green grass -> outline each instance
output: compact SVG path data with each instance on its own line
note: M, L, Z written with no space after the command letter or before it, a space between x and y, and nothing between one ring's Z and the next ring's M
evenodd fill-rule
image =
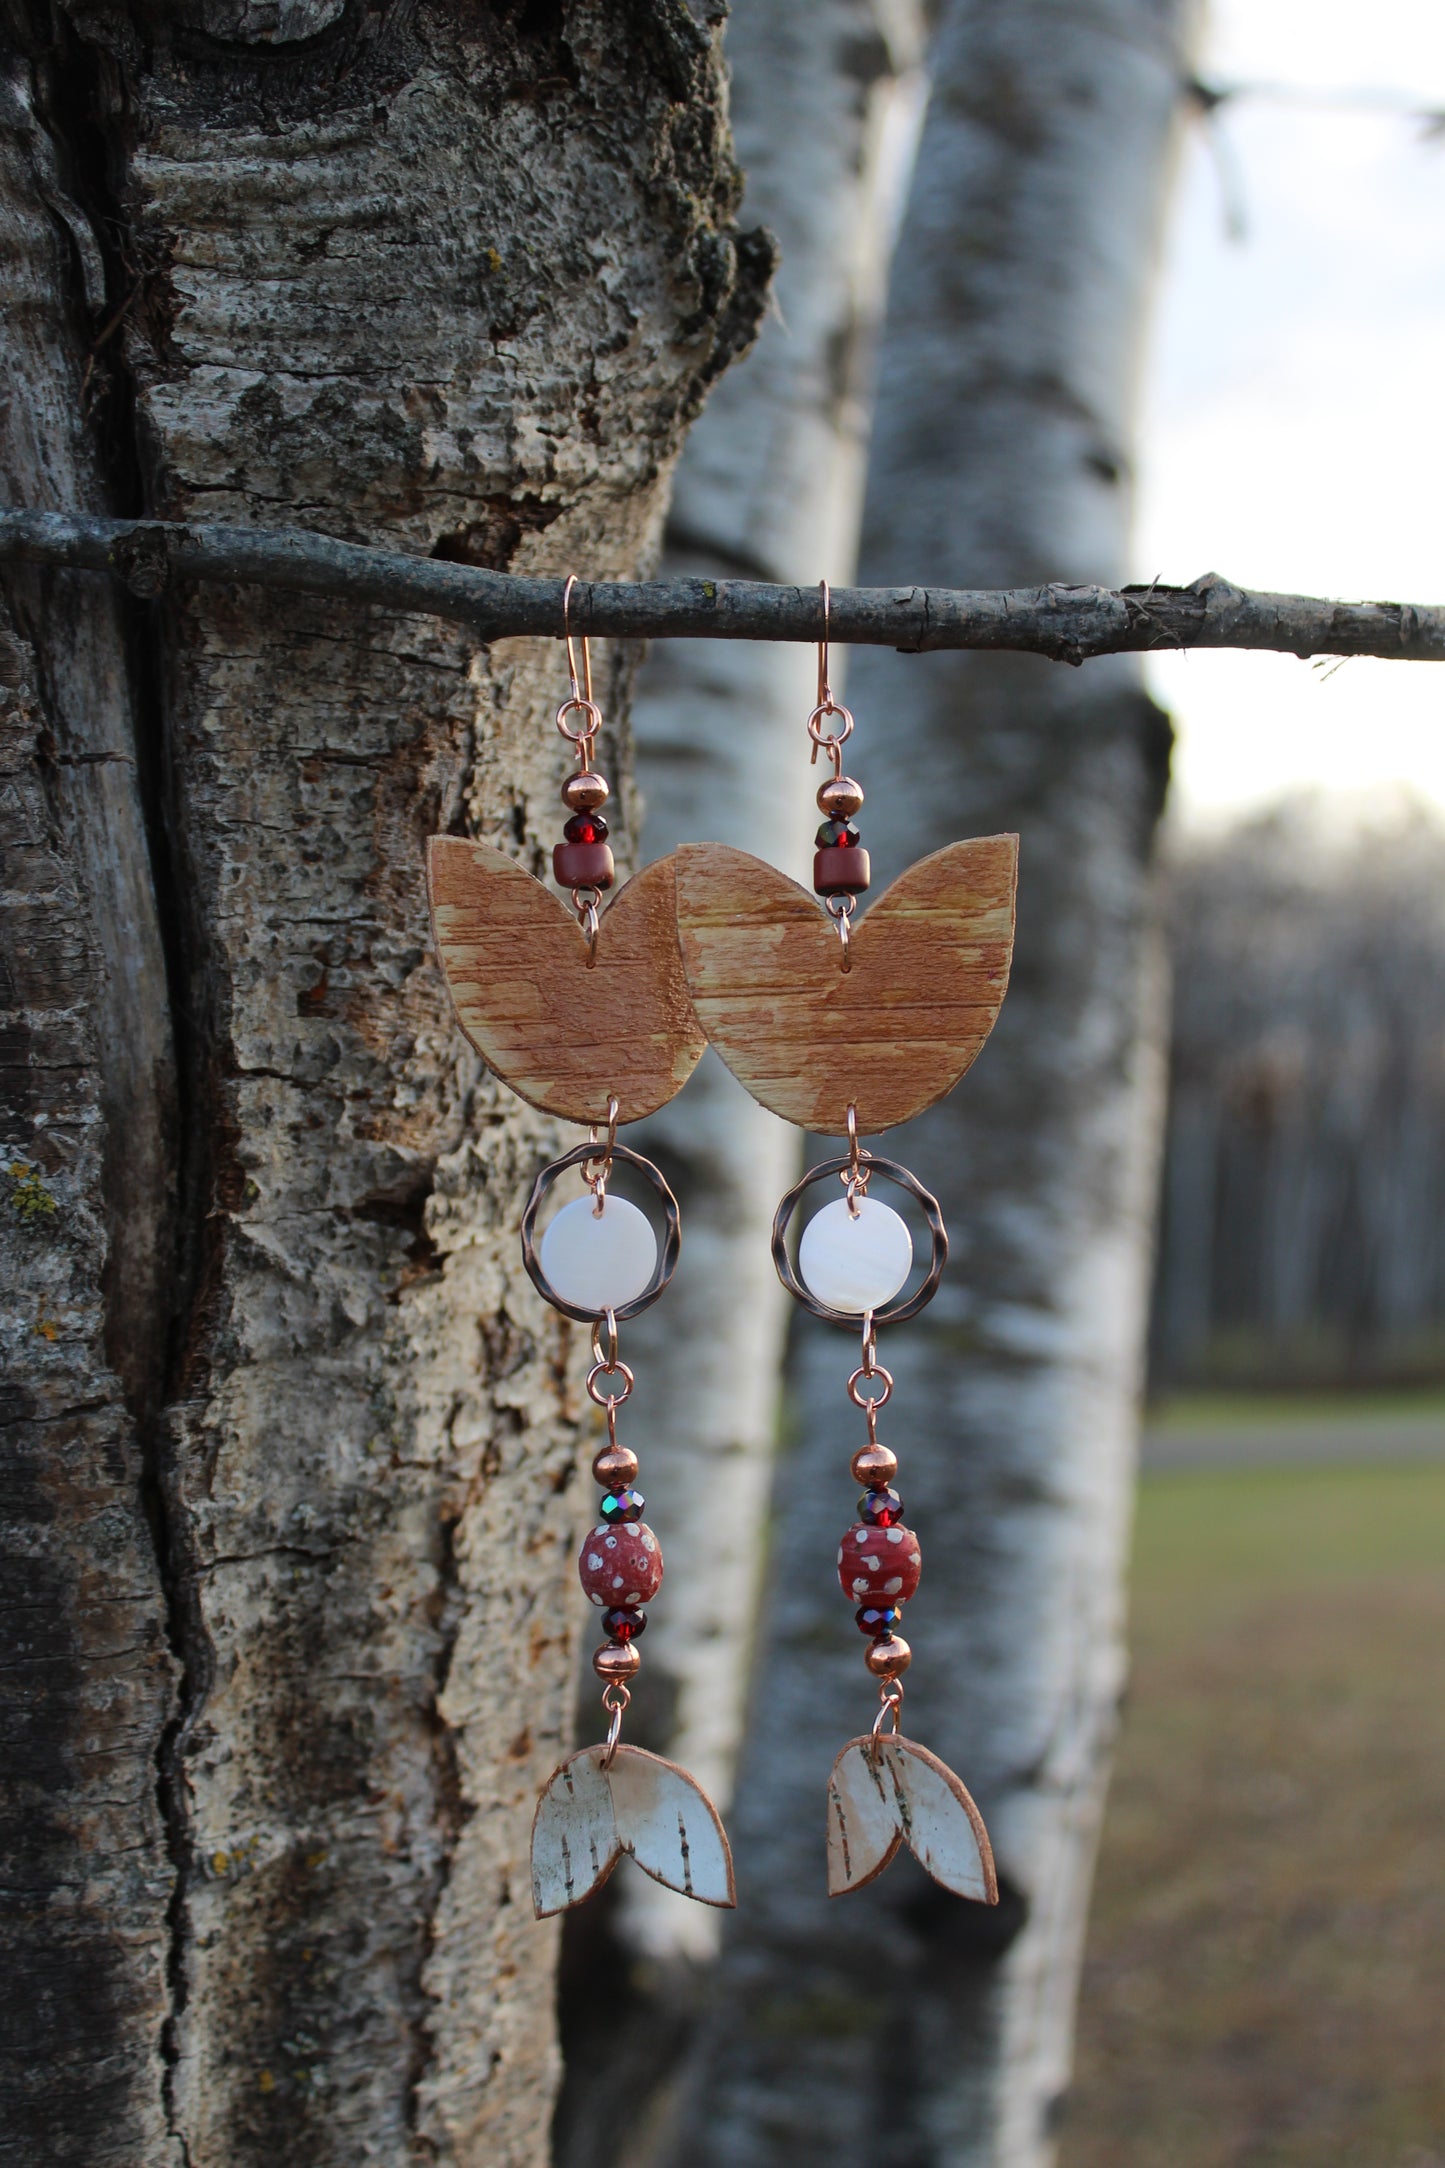
M1142 1485L1134 1567L1134 1673L1101 1855L1081 2006L1077 2091L1062 2141L1060 2168L1445 2168L1445 1466L1157 1474Z

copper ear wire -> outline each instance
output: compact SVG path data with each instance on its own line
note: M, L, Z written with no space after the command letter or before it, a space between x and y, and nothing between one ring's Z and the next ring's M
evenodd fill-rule
M578 583L575 575L567 575L563 596L564 642L570 689L568 697L557 710L556 725L559 732L577 751L579 769L591 769L595 760L595 743L603 721L600 708L594 700L589 641L585 634L579 635L582 655L582 677L579 681L570 622L570 605L572 590ZM566 719L570 714L580 714L586 718L582 730L568 729Z
M842 773L842 747L854 730L854 719L847 707L834 701L829 682L829 634L831 599L828 581L824 580L819 583L823 609L823 633L818 645L817 704L808 719L807 728L812 745L810 765L815 764L820 750L826 750L832 758L835 778ZM821 726L830 717L841 717L841 727L835 732L824 731Z

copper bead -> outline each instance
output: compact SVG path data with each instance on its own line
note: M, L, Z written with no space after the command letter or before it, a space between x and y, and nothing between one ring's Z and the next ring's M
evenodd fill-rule
M635 1481L639 1472L638 1457L629 1447L614 1443L600 1450L592 1462L592 1474L595 1481L605 1489L615 1491L630 1487Z
M906 1640L895 1634L888 1634L872 1642L865 1653L865 1662L870 1673L882 1680L895 1680L907 1669L911 1661L911 1649Z
M641 1651L632 1643L609 1642L601 1645L594 1652L592 1661L594 1673L607 1684L625 1684L636 1676L641 1666Z
M569 810L575 813L593 812L602 806L610 796L610 786L605 776L595 771L584 771L568 777L562 788L562 798Z
M875 1443L861 1449L853 1455L851 1471L855 1480L869 1487L881 1487L892 1483L898 1468L897 1456L886 1446Z
M818 789L816 803L827 818L849 820L861 810L865 795L861 786L851 776L839 775L825 781Z

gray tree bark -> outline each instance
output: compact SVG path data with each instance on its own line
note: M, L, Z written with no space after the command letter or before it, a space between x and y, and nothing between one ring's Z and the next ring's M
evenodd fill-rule
M1061 674L1023 657L886 658L868 651L852 662L850 769L866 783L876 884L957 835L1021 831L1018 945L1011 989L990 1046L951 1100L887 1144L942 1196L954 1259L933 1307L879 1348L898 1385L882 1426L925 1554L924 1589L910 1610L907 1730L959 1769L989 1820L1004 1889L996 1912L948 1897L902 1857L875 1886L830 1906L823 1892L824 1785L833 1754L871 1718L872 1700L831 1560L853 1504L846 1457L863 1436L842 1395L857 1346L821 1327L801 1332L794 1373L796 1444L780 1466L764 1663L734 1821L741 1904L676 2158L734 2168L790 2161L853 2168L1043 2168L1065 2093L1081 1932L1122 1669L1121 1600L1159 1116L1159 1007L1148 857L1167 774L1168 727L1123 659ZM1194 12L1188 0L952 0L936 33L929 109L893 273L860 570L870 581L1117 580L1126 547L1135 380Z
M84 574L7 568L0 639L5 1360L6 1903L0 1915L0 2154L28 2164L540 2163L553 2081L552 1932L534 1925L524 1891L531 1797L570 1735L579 1408L569 1333L525 1282L513 1233L527 1177L554 1137L466 1054L426 945L422 843L438 827L504 841L539 872L556 821L558 654L549 642L482 652L461 629L360 605L215 587L138 603ZM0 483L16 505L322 530L497 569L645 571L654 554L672 459L706 385L756 327L770 250L738 241L713 13L671 0L472 8L456 1L202 0L151 10L13 3L4 10ZM616 717L628 674L615 657L603 678Z

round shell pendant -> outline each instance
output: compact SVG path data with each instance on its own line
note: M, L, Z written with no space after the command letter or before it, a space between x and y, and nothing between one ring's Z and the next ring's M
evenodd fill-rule
M913 1262L912 1240L904 1219L890 1207L866 1196L856 1199L856 1217L844 1198L824 1206L806 1226L798 1251L798 1271L811 1294L827 1307L854 1316L883 1307L906 1282Z
M567 1204L556 1215L542 1237L539 1254L542 1272L552 1288L568 1303L599 1315L618 1310L644 1292L656 1269L658 1253L656 1236L647 1215L625 1199L607 1194L599 1214L590 1195Z

